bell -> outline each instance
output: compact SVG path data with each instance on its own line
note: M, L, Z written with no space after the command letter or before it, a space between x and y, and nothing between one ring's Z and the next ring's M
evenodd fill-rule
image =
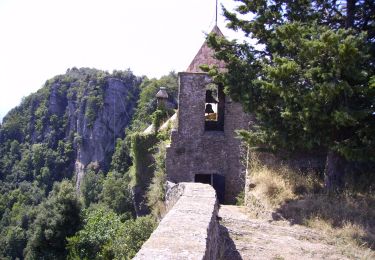
M212 96L212 90L206 90L206 99L205 103L218 103L216 99Z
M210 114L214 113L213 108L212 110L212 105L210 104L206 104L205 112L206 114Z

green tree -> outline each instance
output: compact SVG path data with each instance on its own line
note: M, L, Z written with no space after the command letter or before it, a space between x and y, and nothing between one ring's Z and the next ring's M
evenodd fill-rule
M84 176L80 188L83 199L83 200L85 207L89 207L91 203L96 203L99 201L103 186L103 180L104 178L102 173L95 173L95 171L88 171Z
M159 108L153 112L152 117L152 123L154 127L155 134L157 133L159 129L165 121L169 118L174 114L174 110L172 110L172 111L163 107L161 107Z
M2 251L3 255L11 257L12 259L21 258L23 257L23 250L26 244L26 234L25 230L18 226L10 226L6 228L5 233L5 237L0 238L0 252Z
M87 209L84 223L84 227L73 236L68 239L68 245L67 247L69 251L68 259L131 259L149 237L156 225L155 221L149 216L126 220L125 222L121 222L120 217L111 210L106 207L99 206L88 210Z
M251 1L239 0L240 4L234 13L224 10L224 14L229 21L228 26L235 30L242 30L251 39L260 45L255 48L246 43L231 42L211 35L208 40L217 53L217 57L227 63L227 73L220 74L213 67L210 72L218 82L222 82L226 87L227 93L236 101L241 102L246 110L255 114L258 120L257 126L249 132L241 132L250 145L266 147L276 150L284 149L289 151L324 149L327 153L325 185L330 189L342 186L343 167L345 160L375 160L375 78L374 23L368 20L374 20L375 5L369 1L348 0L345 4L341 1Z
M80 213L81 206L77 198L76 192L73 185L65 180L60 183L54 185L53 189L47 200L39 206L36 218L29 232L27 245L25 251L25 259L65 259L67 253L65 248L66 246L66 238L73 235L79 227L81 222Z
M118 214L122 214L127 213L125 214L133 213L134 209L133 204L131 192L129 185L129 181L125 176L123 177L110 171L106 177L103 183L103 188L102 192L100 196L100 201L116 212Z
M108 252L105 252L105 246L116 237L122 224L119 217L111 210L106 207L96 206L95 208L87 210L83 228L73 236L69 238L67 247L69 251L69 259L103 259Z
M144 242L148 239L155 228L156 224L155 220L150 216L146 216L144 217L140 217L134 220L128 220L123 224L118 232L118 234L109 246L110 249L113 253L114 259L132 259L135 255L140 249Z
M116 143L115 151L112 157L111 166L112 171L122 174L124 174L128 171L129 167L131 164L131 158L130 158L128 145L126 144L126 140L123 140L119 138Z

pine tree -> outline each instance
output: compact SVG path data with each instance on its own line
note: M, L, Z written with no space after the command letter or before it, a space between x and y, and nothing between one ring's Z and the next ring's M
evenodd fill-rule
M253 146L259 145L277 150L283 149L292 151L305 150L324 149L327 153L325 185L330 189L341 187L345 160L375 160L375 33L375 4L371 1L362 1L348 0L345 4L343 1L321 0L269 1L265 0L255 1L239 0L240 4L234 13L224 10L224 14L229 21L229 28L242 31L251 39L257 42L257 46L253 47L247 43L239 43L219 38L214 35L209 36L209 42L217 52L217 57L227 63L227 73L219 74L213 67L210 72L216 80L225 84L227 93L236 101L241 102L246 110L255 114L259 123L255 130L241 134Z

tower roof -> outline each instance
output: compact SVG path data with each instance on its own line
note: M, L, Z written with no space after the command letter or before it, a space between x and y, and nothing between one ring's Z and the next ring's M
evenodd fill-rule
M213 49L208 46L207 41L206 39L205 41L196 55L187 69L186 72L196 73L199 72L203 72L199 67L204 64L209 65L215 65L220 69L224 69L226 64L222 61L217 60L214 56L215 52ZM211 32L211 33L215 33L216 35L224 37L223 33L222 33L217 25L215 25Z
M160 87L160 88L156 95L156 98L166 99L168 98L168 94L165 87Z

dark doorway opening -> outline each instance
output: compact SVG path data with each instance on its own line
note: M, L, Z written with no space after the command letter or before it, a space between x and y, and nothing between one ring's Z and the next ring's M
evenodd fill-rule
M196 182L207 184L210 184L215 189L219 203L224 203L225 187L225 177L221 175L217 174L196 174L194 180Z
M211 186L211 174L196 174L195 177L195 182L207 184L210 184Z

